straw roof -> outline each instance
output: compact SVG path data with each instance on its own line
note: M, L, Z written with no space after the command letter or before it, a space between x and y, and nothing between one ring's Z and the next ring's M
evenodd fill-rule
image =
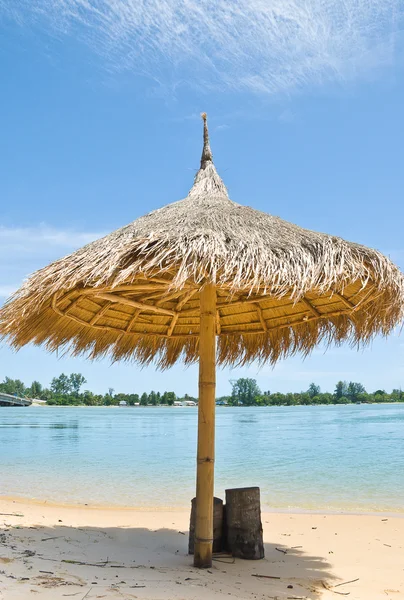
M198 359L199 329L199 291L207 280L217 284L217 308L218 364L242 364L254 360L275 362L278 358L300 351L307 354L319 341L366 343L377 333L386 334L402 319L404 302L404 277L391 261L377 251L336 237L303 229L274 216L237 204L229 199L227 191L213 164L204 114L204 146L200 167L191 190L185 199L154 211L34 273L0 311L0 334L17 349L30 342L46 345L49 350L63 349L75 355L83 353L91 358L111 355L113 359L127 359L147 363L154 361L161 367L170 366L181 357L188 364Z

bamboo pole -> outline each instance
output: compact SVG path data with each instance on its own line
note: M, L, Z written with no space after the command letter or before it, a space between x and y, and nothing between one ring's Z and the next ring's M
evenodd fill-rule
M215 417L216 356L216 288L214 284L207 284L200 292L200 329L199 388L198 423L197 468L196 503L195 544L194 567L207 568L212 567L213 522L214 474Z

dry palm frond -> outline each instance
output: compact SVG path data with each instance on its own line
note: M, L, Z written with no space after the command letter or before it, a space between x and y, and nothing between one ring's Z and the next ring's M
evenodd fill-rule
M387 334L402 319L404 302L404 278L396 266L378 251L325 234L309 231L270 215L232 202L213 164L205 118L204 123L204 146L200 168L187 198L157 210L34 273L0 311L0 333L17 348L27 343L46 344L50 350L62 347L75 354L83 353L93 358L111 354L114 359L133 359L145 364L154 360L163 368L182 358L189 363L198 359L199 313L199 291L206 281L216 282L218 292L218 363L244 363L255 359L276 361L280 357L299 351L306 353L322 340L339 343L345 340L355 343L367 342L377 333Z

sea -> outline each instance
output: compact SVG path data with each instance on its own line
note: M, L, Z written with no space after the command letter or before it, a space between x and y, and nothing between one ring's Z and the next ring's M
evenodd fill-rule
M195 478L197 423L197 407L0 407L0 495L59 503L138 508L142 509L187 508L195 492ZM404 404L272 407L216 407L216 428L215 495L224 499L225 488L260 486L263 509L277 511L315 511L365 513L381 512L404 515Z

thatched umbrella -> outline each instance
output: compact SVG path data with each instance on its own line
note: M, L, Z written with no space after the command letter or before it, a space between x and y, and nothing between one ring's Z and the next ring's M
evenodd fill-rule
M319 342L368 342L376 333L388 334L403 316L404 282L401 272L379 252L337 237L305 230L278 218L232 202L213 164L205 115L204 120L204 143L201 164L190 193L185 199L152 212L115 232L34 273L0 311L0 332L16 349L30 342L45 345L48 350L64 349L75 355L85 355L93 359L109 354L114 360L125 359L145 364L152 362L165 369L181 359L187 364L199 361L199 389L195 566L211 565L213 524L215 381L215 365L242 364L254 361L275 363L278 359L300 351L306 354Z

